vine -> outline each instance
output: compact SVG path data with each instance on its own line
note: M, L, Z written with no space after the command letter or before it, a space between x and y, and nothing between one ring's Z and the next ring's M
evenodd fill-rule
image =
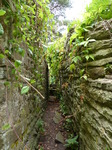
M86 12L84 13L82 21L78 20L76 20L70 23L68 27L68 33L71 34L68 42L69 48L69 50L64 50L66 52L63 54L63 58L65 58L67 54L68 56L69 54L69 71L74 75L78 64L79 64L85 60L87 62L94 59L93 55L90 54L91 50L92 49L88 48L88 44L95 41L95 39L88 39L90 38L85 39L84 34L94 27L95 23L100 21L105 20L104 26L105 30L107 30L110 32L109 27L110 29L110 26L107 20L111 18L112 18L112 1L110 0L92 0L92 1L89 6L86 7ZM55 66L59 66L59 62L60 61L52 61L55 60L60 60L61 57L57 59L57 56L60 50L61 53L61 49L63 49L63 45L61 48L61 45L56 47L54 46L60 44L57 42L55 42L53 46L50 47L51 50L54 54L54 48L55 50L56 55L52 57L51 64L51 72L54 72L54 74L58 74L60 69L60 67L56 67L58 68L57 70ZM88 67L82 68L79 73L81 78L84 78L86 81L88 76L86 72L87 68ZM111 38L112 34L111 33L109 33ZM60 63L62 63L65 61L61 61ZM56 50L57 48L57 52L56 54Z
M7 0L1 2L2 9L0 9L0 22L1 20L0 29L0 36L4 39L3 35L8 33L8 43L7 47L3 45L0 46L0 59L5 60L6 64L7 71L7 75L8 77L8 72L9 68L13 68L11 72L17 83L18 88L21 88L21 94L25 94L28 93L29 89L31 88L43 99L45 99L41 92L40 92L42 87L40 86L43 78L41 73L43 71L41 65L44 60L44 53L45 55L44 45L48 42L49 38L49 31L52 30L53 25L52 20L53 20L53 16L50 12L48 5L49 4L49 0L40 0L42 1L36 0L31 1L29 0L15 0L13 1ZM8 93L7 91L9 87L10 89L10 81L11 79L7 77L7 80L5 83L6 88L6 92L7 114L8 118L10 121L10 116L8 106ZM9 124L5 125L4 126L5 129L11 127L16 135L18 140L24 144L22 139L21 139L16 131L16 130L13 123L9 121ZM24 61L26 56L33 61L34 66L31 67L27 65ZM26 70L30 70L32 74L28 74L25 76L23 76L23 72L24 68ZM29 146L25 145L25 148L29 150ZM37 72L37 67L38 65L38 70L40 70L40 72ZM38 85L36 83L37 81ZM18 56L20 57L15 57Z
M59 70L61 69L63 62L63 57L65 53L64 46L64 42L65 44L66 37L64 36L63 38L59 38L54 42L50 45L48 46L46 55L47 57L47 61L49 65L50 75L51 79L50 80L51 84L55 83L58 78L59 80Z
M25 57L25 53L28 53L33 60L36 65L37 62L39 67L41 64L43 57L40 56L44 55L44 49L43 44L45 44L48 40L48 33L49 31L52 27L52 21L53 16L50 12L49 8L48 7L47 8L49 0L43 1L34 0L31 2L30 0L26 1L19 0L15 0L15 1L5 4L3 3L3 8L6 11L2 10L1 9L0 13L1 16L5 15L4 23L7 25L11 22L11 27L10 36L9 45L7 48L1 47L1 49L2 53L0 54L1 58L5 58L5 54L14 68L12 72L16 75L15 76L19 75L30 87L32 87L31 82L36 82L35 79L29 79L21 75L20 75L22 66L24 65L25 68L27 68L26 64L24 64L23 65L22 59ZM14 53L18 53L22 58L18 60L19 59L15 60L14 55ZM26 91L24 87L23 88L22 93L28 91L29 87L26 87ZM34 75L37 74L35 68L33 70ZM1 26L2 30L1 31L2 35L4 33L2 25ZM11 62L11 58L15 62L13 63ZM21 46L21 45L25 45L26 46ZM28 79L30 82L29 84Z

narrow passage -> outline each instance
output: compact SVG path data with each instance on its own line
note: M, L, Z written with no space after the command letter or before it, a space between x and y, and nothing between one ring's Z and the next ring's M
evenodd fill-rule
M39 145L44 149L42 150L65 150L65 147L64 146L67 135L66 132L63 127L63 123L62 122L63 118L60 112L59 103L55 98L55 97L52 96L51 100L52 101L48 102L48 106L46 110L44 115L43 120L45 124L45 132L42 136L41 134Z

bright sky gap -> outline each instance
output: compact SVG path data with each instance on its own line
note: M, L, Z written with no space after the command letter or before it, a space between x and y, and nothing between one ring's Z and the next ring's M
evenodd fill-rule
M86 6L89 5L92 0L71 0L72 8L67 8L65 13L66 15L66 19L69 20L81 19L82 17L82 15L85 11Z

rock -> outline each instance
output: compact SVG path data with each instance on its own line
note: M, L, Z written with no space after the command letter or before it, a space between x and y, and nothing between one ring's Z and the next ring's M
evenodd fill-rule
M0 89L1 87L0 92L0 103L5 101L5 84L4 86L5 81L0 80Z
M62 118L62 117L60 113L56 111L55 113L56 119L57 117L60 121Z
M110 34L109 34L108 30L105 30L105 33L103 27L101 30L91 32L90 30L88 33L88 37L89 35L90 39L102 40L103 39L109 39L110 38ZM86 37L87 37L87 36L86 35Z
M55 117L54 116L53 120L55 124L58 124L60 121Z
M110 21L102 21L98 23L95 24L93 29L89 31L86 35L86 39L88 37L92 39L102 40L103 39L109 39L111 36L111 32L108 31L112 29L112 19L108 20Z
M103 90L112 91L112 79L108 79L104 78L105 79L98 79L94 80L88 79L88 80L90 84L90 86L98 88Z
M84 66L90 66L93 67L91 66L96 67L99 66L97 67L103 66L109 63L112 63L112 57L108 58L107 58L99 60L94 61L84 64Z
M88 48L89 46L94 53L96 51L102 49L112 48L112 39L108 39L110 40L99 40L88 44Z
M60 121L62 120L62 117L60 113L56 111L55 114L54 119L53 117L53 121L57 124L61 122Z
M62 132L58 132L56 136L55 141L56 143L60 143L64 144L64 138L61 133Z
M112 75L106 75L105 78L108 79L112 79Z
M85 58L85 54L83 55L82 51L87 50L85 47L78 51L77 52L78 55L82 57L82 66L80 66L80 63L76 63L79 65L75 67L80 69L84 68L85 69L85 73L89 74L89 76L87 82L82 82L84 81L79 79L81 78L72 78L72 79L68 81L69 75L68 73L68 78L64 76L62 76L62 86L65 82L69 83L67 88L62 90L63 98L65 102L66 108L67 106L70 113L71 114L73 114L73 125L74 131L76 131L79 135L80 146L80 150L99 150L112 149L112 39L110 39L110 35L112 35L111 31L112 27L112 19L106 21L104 21L94 25L94 27L87 33L87 37L85 38L96 39L97 41L89 43L87 47L91 49L90 50L88 55L93 55L95 59L94 61L89 61L83 66L85 62L85 59L83 62L83 58ZM66 72L67 72L66 64L64 64L63 68L64 72L62 75ZM79 74L76 70L74 74Z
M4 69L5 68L0 68L0 79L4 79L5 74Z
M97 51L94 55L93 53L93 57L95 58L95 60L104 58L109 57L111 57L112 55L112 48L107 48L109 49L104 49Z
M90 78L95 79L100 78L105 76L105 71L104 67L95 67L91 69L88 69L87 71L88 73Z
M6 62L4 58L2 59L0 59L0 66L5 66L5 62Z
M112 92L104 91L104 90L93 87L90 86L90 85L86 88L88 89L87 93L89 94L90 93L91 94L91 98L98 104L98 103L102 103L102 104L107 106L112 109L112 98L111 100L112 96ZM91 99L87 99L87 101L91 101Z

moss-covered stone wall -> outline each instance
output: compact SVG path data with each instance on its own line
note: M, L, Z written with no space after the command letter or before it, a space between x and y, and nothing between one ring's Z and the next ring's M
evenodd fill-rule
M85 38L95 39L96 41L89 43L88 47L91 48L90 54L94 56L94 60L89 60L87 63L84 58L83 63L78 62L80 63L76 66L76 70L74 71L74 75L72 75L72 73L68 71L69 62L70 62L68 58L64 62L62 70L61 70L63 78L63 86L66 82L67 84L66 88L62 88L63 97L64 101L65 99L66 104L69 108L70 113L73 114L74 118L74 125L73 127L75 131L79 134L79 138L80 150L107 150L105 149L111 150L112 148L112 37L111 39L112 33L111 34L112 28L112 19L111 19L107 21L103 21L96 24L94 26L89 32L85 34ZM87 81L81 79L79 73L82 68L85 68L88 77ZM66 45L68 51L68 45Z
M23 41L21 39L21 42L20 47L24 49L25 51L25 55L23 59L19 54L14 51L13 50L12 57L0 59L0 150L20 150L27 149L34 150L38 148L39 129L38 125L43 113L46 102L46 98L48 98L45 89L48 89L47 78L48 78L47 69L47 65L44 61L44 59L41 63L38 63L38 55L37 57L37 61L33 60L31 56L31 54L28 50L27 47ZM12 51L11 43L8 41L12 39L12 33L15 28L16 27L12 25L14 24L9 19L9 24L5 24L4 21L5 17L0 17L0 21L4 29L4 34L0 36L0 53L4 53L2 52L7 49ZM41 98L35 90L30 86L30 89L28 93L23 95L21 93L21 85L26 87L27 83L20 76L16 76L13 71L14 67L10 63L11 61L14 65L14 61L13 59L22 61L21 71L20 73L24 78L35 79L36 81L37 82L31 84L37 89L38 89L45 98L45 99ZM6 86L7 82L9 84ZM1 3L0 1L0 5L1 7Z

